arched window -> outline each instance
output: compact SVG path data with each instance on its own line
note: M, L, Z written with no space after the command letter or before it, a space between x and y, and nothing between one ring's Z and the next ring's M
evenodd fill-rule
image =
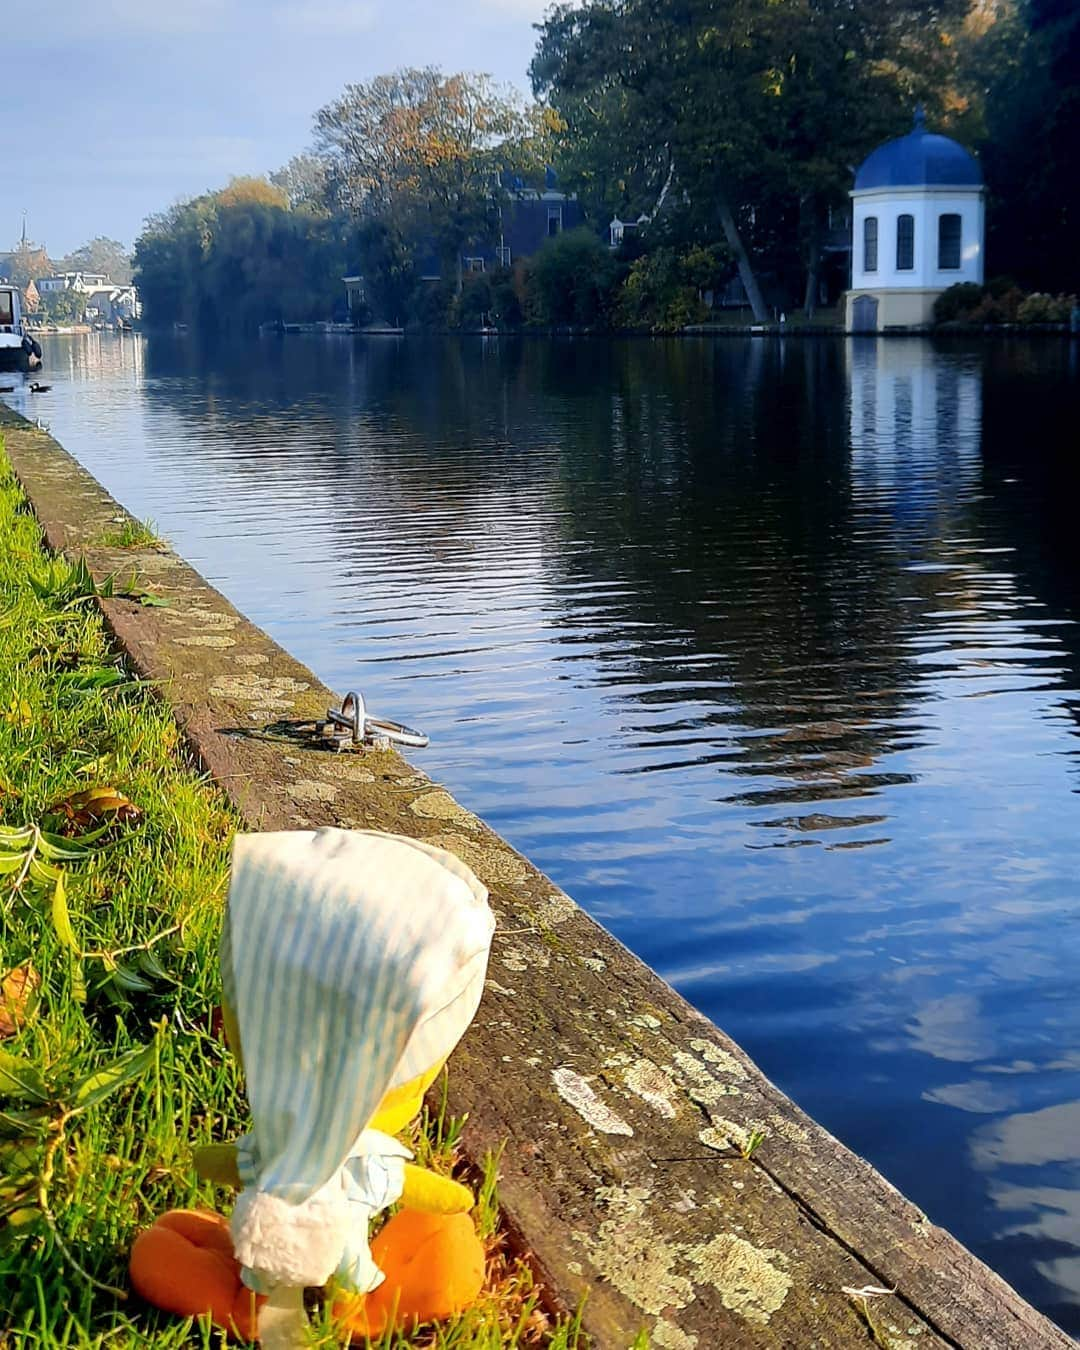
M961 266L961 249L962 227L961 215L957 213L939 215L938 260L938 269L943 270L958 270Z
M863 267L865 272L876 272L878 265L878 218L874 216L869 216L864 219L864 231L863 246L864 260Z
M896 270L914 270L914 217L910 214L901 214L897 220L896 265Z

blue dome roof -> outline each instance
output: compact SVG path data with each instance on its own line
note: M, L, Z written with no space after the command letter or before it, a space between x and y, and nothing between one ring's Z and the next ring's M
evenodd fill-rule
M914 128L908 135L885 143L870 154L857 171L854 187L855 191L895 187L950 186L979 187L983 185L982 172L976 159L956 141L944 136L927 132L921 109L916 112Z

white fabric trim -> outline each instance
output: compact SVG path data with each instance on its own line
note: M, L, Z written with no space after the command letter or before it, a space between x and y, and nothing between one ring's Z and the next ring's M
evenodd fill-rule
M291 1204L265 1191L247 1190L238 1197L230 1225L237 1261L250 1269L263 1285L319 1286L325 1283L336 1267L349 1228L349 1205L339 1179L301 1204Z

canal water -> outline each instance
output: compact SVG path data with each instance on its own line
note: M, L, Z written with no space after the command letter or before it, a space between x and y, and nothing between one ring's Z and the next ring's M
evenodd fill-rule
M415 760L493 824L754 1056L777 1083L1066 1328L1080 1333L1080 739L1080 570L1078 566L1080 343L1008 339L974 348L915 339L604 341L275 338L202 350L189 339L96 336L48 342L49 394L5 396L50 429L125 505L157 527L241 608L337 689L360 688L376 712L426 729L433 744Z

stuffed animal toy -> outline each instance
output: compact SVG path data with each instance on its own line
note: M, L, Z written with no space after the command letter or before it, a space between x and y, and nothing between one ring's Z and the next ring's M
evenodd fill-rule
M239 1338L260 1338L266 1350L302 1344L306 1322L301 1295L306 1287L328 1285L344 1332L360 1337L452 1315L476 1300L483 1282L483 1251L468 1212L474 1200L467 1188L410 1164L410 1152L394 1137L420 1111L423 1095L464 1033L480 1002L494 922L484 888L458 858L410 839L378 833L329 830L240 836L236 839L221 957L226 1037L243 1064L253 1128L235 1143L200 1149L195 1164L205 1178L242 1187L230 1221L216 1214L172 1210L137 1237L130 1259L131 1283L148 1302L179 1315L204 1315ZM400 1200L403 1206L368 1245L371 1217Z

